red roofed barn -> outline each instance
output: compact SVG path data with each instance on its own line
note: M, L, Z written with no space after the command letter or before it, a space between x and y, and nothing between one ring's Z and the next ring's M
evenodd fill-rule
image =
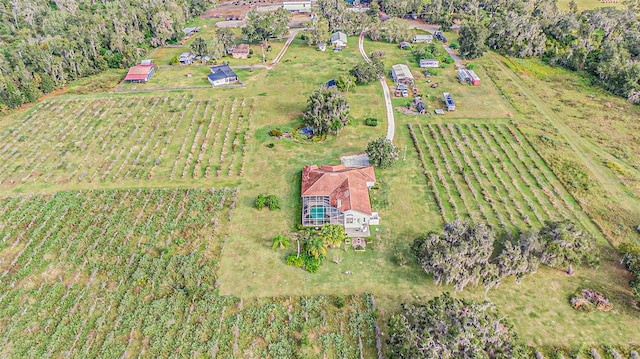
M146 82L154 76L155 70L155 65L149 60L142 60L141 64L131 67L126 76L124 80L132 82Z
M325 224L336 224L343 225L348 236L369 236L369 225L377 225L379 221L378 214L371 210L369 190L376 182L373 166L361 167L348 167L342 165L323 165L319 167L315 165L304 166L302 173L302 226L321 226Z

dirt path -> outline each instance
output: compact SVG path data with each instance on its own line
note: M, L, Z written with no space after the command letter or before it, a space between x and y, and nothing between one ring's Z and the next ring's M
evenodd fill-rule
M393 111L393 107L391 101L390 91L386 83L386 79L383 75L379 80L382 87L385 100L386 109L387 117L387 132L386 137L388 140L393 141L395 134L395 119ZM358 44L360 53L363 58L367 63L371 61L365 52L363 43L364 37L364 30L360 35Z
M509 69L496 54L489 52L487 55L491 57L503 73L509 77L512 82L517 88L538 111L542 115L555 127L564 138L574 152L576 156L589 170L594 177L602 184L604 189L615 197L615 201L621 206L631 213L640 214L640 201L630 193L628 188L622 183L618 179L613 173L602 164L601 158L615 162L615 158L611 155L602 150L588 140L582 137L566 124L554 113L547 106L544 100L539 97L525 86L521 77Z
M298 29L291 29L290 32L289 36L286 41L283 47L276 57L269 65L267 68L271 68L277 64L282 58L286 52L292 42L300 31L304 30L300 28L296 28Z

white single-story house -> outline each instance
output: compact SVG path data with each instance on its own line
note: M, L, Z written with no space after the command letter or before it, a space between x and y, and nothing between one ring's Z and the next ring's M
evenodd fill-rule
M333 46L342 48L347 47L347 35L343 32L339 31L332 34L330 42Z
M302 199L302 225L315 227L327 224L336 224L344 226L347 236L357 237L370 235L369 225L379 225L379 217L377 212L372 212L370 203L369 190L376 182L373 166L349 167L341 165L308 165L303 168L301 189Z
M421 59L420 62L420 67L423 68L438 68L439 66L439 61L436 59Z
M282 7L286 10L294 12L299 12L304 13L311 12L311 1L309 0L305 0L307 1L283 1L283 3Z
M407 65L403 64L397 64L392 66L392 77L395 83L409 84L413 84L414 78L410 70Z
M429 34L416 34L412 41L415 43L431 43L433 40L433 35Z
M229 66L225 64L226 65L217 65L211 67L211 72L208 76L208 79L212 86L217 86L234 83L238 81L237 75Z

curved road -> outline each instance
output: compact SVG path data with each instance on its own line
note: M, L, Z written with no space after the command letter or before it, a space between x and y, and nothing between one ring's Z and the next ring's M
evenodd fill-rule
M389 88L388 87L384 76L380 77L380 82L382 87L385 100L386 109L387 115L387 133L386 138L393 142L394 137L395 133L395 121ZM359 37L359 50L361 55L366 62L371 62L371 61L364 50L363 42L364 36L364 30Z

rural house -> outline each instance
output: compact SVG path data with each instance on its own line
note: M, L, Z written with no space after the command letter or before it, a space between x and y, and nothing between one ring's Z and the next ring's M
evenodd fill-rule
M247 59L249 55L250 51L249 45L247 44L238 44L234 46L234 47L230 52L233 58L240 59Z
M398 83L407 84L413 84L414 80L413 76L407 65L403 64L397 64L392 66L392 77L395 83L400 84Z
M423 68L438 68L439 66L439 61L436 59L421 59L420 62L420 67Z
M179 56L179 60L180 64L187 65L193 64L195 57L195 55L189 52L184 52Z
M347 47L347 35L343 32L338 31L332 34L330 42L334 47L338 47L342 48Z
M155 73L155 66L152 62L152 60L144 60L138 65L136 65L130 68L124 80L133 83L139 83L146 82L152 78Z
M307 1L284 1L282 7L286 10L293 12L300 12L302 13L311 12L311 1L309 0L305 0Z
M369 225L379 225L379 218L377 212L372 212L370 203L369 190L376 182L373 166L349 167L341 165L308 165L303 168L301 189L302 199L302 226L321 226L325 224L335 224L344 226L346 234L350 236L370 236Z
M418 34L413 38L412 42L417 43L431 43L433 40L433 35L427 34Z
M223 65L211 66L211 72L208 76L208 79L212 86L218 86L232 83L238 81L237 75L227 64Z

